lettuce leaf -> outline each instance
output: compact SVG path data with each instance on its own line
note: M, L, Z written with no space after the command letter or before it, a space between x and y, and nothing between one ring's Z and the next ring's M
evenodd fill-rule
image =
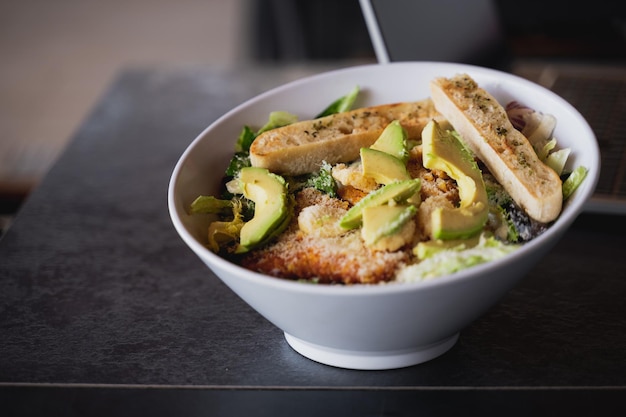
M586 177L588 170L585 166L578 166L568 177L563 183L562 188L563 195L563 199L565 200L570 197L573 192L577 189Z
M266 131L285 126L297 122L298 120L297 116L287 112L283 111L274 111L270 113L267 123L256 132L256 136L257 136Z
M398 282L416 282L441 276L454 273L477 265L499 259L516 250L520 245L506 244L487 234L483 233L477 245L466 249L464 245L455 246L444 250L436 251L430 256L418 263L407 267L400 271L397 278Z
M331 103L331 104L315 117L316 119L322 117L351 110L360 90L359 86L355 86L347 95L343 96Z
M198 214L202 213L207 214L224 214L230 212L232 208L233 204L231 200L227 200L219 199L213 196L206 196L200 195L191 203L189 212L192 214Z

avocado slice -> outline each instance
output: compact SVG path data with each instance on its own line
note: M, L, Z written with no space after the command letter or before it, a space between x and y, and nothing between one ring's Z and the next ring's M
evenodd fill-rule
M407 147L407 140L408 134L397 119L388 124L375 142L369 148L384 152L397 158L405 164L406 164L409 158L409 153Z
M362 165L362 171L364 176L372 178L379 184L389 184L396 181L411 179L404 162L397 158L385 152L369 148L360 148L360 154Z
M425 127L422 133L423 155L423 164L426 168L442 170L457 182L461 204L456 208L437 208L431 215L431 221L433 238L443 240L468 238L480 232L487 221L488 207L487 193L481 172L472 155L465 147L451 132L443 130L436 121L432 120Z
M254 217L244 224L240 232L240 239L239 244L235 251L237 253L244 253L265 243L283 230L289 223L291 212L288 202L286 182L283 178L270 172L266 168L251 167L241 168L238 179L243 195L255 203Z
M391 201L402 202L410 198L420 190L421 183L419 178L394 182L386 185L376 190L371 192L351 208L340 220L340 226L346 229L353 229L362 225L362 212L364 208L383 205Z
M402 231L406 224L414 217L417 212L417 208L412 205L386 205L365 207L362 212L363 226L361 230L361 234L366 246L381 249L392 251L396 250L408 242L406 238L410 240L413 235L414 229L409 232L407 237Z

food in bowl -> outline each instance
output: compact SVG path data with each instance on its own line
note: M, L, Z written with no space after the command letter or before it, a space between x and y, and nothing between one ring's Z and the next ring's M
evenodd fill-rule
M570 149L560 148L552 135L557 121L553 116L516 102L500 103L467 74L435 78L430 81L430 95L417 101L387 104L350 110L359 88L338 100L313 119L300 121L288 112L273 112L267 124L258 130L245 126L236 144L236 152L225 174L223 194L216 196L199 196L189 207L194 214L219 216L208 227L207 244L214 252L250 270L281 278L319 283L364 284L416 281L448 274L503 257L547 230L560 214L564 201L581 184L588 169L582 166L565 173L564 169Z
M435 358L453 347L461 331L495 304L526 275L547 273L541 268L534 270L537 264L563 236L590 197L599 175L599 151L593 131L578 112L564 100L548 90L514 75L484 68L453 63L413 62L360 66L337 70L298 80L261 94L229 111L209 126L185 149L172 173L168 191L168 205L173 225L184 242L212 272L206 275L209 280L217 277L244 301L283 332L288 345L307 358L329 365L353 369L389 369L415 365ZM521 244L509 254L499 259L428 279L398 284L354 285L310 285L311 280L284 279L250 270L209 249L207 231L217 214L190 214L189 205L198 195L221 197L220 188L223 175L233 154L233 142L244 125L263 126L272 110L287 109L301 120L309 119L336 97L358 85L362 87L353 108L415 101L429 97L428 82L440 76L453 76L458 73L467 73L502 103L516 102L553 115L558 122L553 133L562 149L572 149L564 171L575 171L578 166L588 167L587 176L575 193L565 200L559 218L535 238L528 240L532 227L520 227ZM516 104L507 109L513 123L519 127L525 122L529 131L543 118L527 115L533 111ZM324 190L333 183L326 174L311 177L311 182Z

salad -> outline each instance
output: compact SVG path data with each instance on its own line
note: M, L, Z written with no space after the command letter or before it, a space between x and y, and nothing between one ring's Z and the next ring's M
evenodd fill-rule
M366 284L419 281L449 274L505 256L543 233L553 223L535 219L521 207L480 158L471 151L464 139L445 118L439 115L429 98L412 105L425 113L420 128L411 127L394 112L366 146L359 145L358 157L338 162L324 157L310 173L255 166L253 143L258 149L261 138L301 124L308 138L297 144L297 151L324 135L312 135L312 125L320 132L323 127L384 113L382 107L352 109L360 90L357 86L307 121L300 121L290 112L276 111L269 114L267 123L261 127L244 126L235 144L234 154L224 174L222 192L216 196L199 196L190 204L190 214L214 217L207 231L207 246L214 252L247 268L277 277L315 283L342 284ZM512 126L527 139L539 160L560 177L562 198L565 202L586 177L587 169L580 166L571 171L564 169L571 150L559 147L553 132L557 122L554 117L512 101L503 107Z

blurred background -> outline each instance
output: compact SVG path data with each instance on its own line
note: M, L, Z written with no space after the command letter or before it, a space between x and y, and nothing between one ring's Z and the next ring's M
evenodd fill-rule
M358 0L106 0L0 0L0 220L0 229L50 167L118 72L129 67L185 68L196 67L225 69L243 66L299 64L318 62L339 62L343 65L376 62ZM513 71L519 63L542 59L585 60L623 64L626 58L626 26L622 1L600 0L580 5L571 1L535 0L516 2L493 0L501 20L504 37L502 55L497 65Z

